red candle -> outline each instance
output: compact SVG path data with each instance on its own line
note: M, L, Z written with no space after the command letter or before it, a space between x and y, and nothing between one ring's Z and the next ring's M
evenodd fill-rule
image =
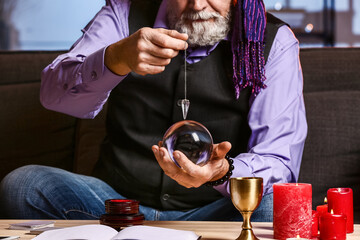
M323 204L325 205L320 205L316 207L316 211L318 212L319 216L319 224L318 228L320 229L320 218L323 214L328 212L328 204ZM327 203L327 199L325 196L324 203Z
M328 204L323 204L325 205L320 205L316 207L316 210L319 214L320 217L321 215L328 212Z
M345 240L346 238L346 216L343 214L333 214L333 212L331 213L327 213L323 214L320 218L320 240Z
M300 238L304 238L311 239L312 221L312 188L311 184L299 183L278 183L273 185L273 216L274 238L277 239L283 240L299 235Z
M332 188L327 191L327 193L329 209L333 209L334 214L345 214L347 219L347 233L351 233L354 232L353 213L353 192L351 188Z
M317 211L313 210L312 211L312 237L317 237L318 235L319 217L319 213Z

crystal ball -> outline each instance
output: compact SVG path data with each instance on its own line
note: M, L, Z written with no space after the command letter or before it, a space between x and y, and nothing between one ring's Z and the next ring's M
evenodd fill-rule
M203 165L210 159L213 147L213 140L211 135L207 128L201 124L195 121L189 120L185 120L183 121L177 122L170 127L166 132L163 138L163 146L167 149L172 160L179 166L173 156L173 152L177 150L181 151L186 157L194 163L198 165Z

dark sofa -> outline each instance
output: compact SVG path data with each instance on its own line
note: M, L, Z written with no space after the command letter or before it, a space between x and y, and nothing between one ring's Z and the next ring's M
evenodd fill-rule
M328 188L337 187L352 187L354 194L354 200L355 222L360 223L360 93L360 48L320 48L318 49L301 49L301 60L304 77L304 94L309 130L305 146L299 182L311 183L313 188L313 208L322 203ZM28 164L39 164L57 167L84 174L90 174L98 156L99 145L104 136L104 111L93 120L79 119L44 109L39 102L40 72L48 64L61 52L0 52L0 96L1 102L0 109L1 113L0 120L1 133L0 142L0 180L13 169Z

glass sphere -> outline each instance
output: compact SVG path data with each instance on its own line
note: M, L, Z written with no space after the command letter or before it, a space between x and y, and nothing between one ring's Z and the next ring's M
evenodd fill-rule
M185 154L185 156L194 163L200 165L204 164L210 159L213 147L213 140L211 135L209 131L201 124L195 121L188 120L184 120L174 124L168 129L164 135L163 140L163 146L167 149L172 160L179 166L173 156L173 151L178 150Z

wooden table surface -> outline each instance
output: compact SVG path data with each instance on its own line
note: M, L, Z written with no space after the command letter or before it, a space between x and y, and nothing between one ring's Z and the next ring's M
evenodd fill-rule
M187 221L145 221L145 225L169 228L183 230L190 230L202 236L201 240L234 240L239 236L241 229L242 222L221 222ZM31 239L35 237L35 235L30 235L29 231L21 230L11 230L7 229L11 223L15 223L27 221L28 220L0 220L0 236L20 236L20 239ZM253 222L252 224L255 235L260 239L266 240L267 239L273 239L273 234L272 223ZM95 220L55 220L55 227L66 227L90 224L99 224L99 222ZM360 224L355 224L355 231L351 234L347 234L347 240L360 240Z

